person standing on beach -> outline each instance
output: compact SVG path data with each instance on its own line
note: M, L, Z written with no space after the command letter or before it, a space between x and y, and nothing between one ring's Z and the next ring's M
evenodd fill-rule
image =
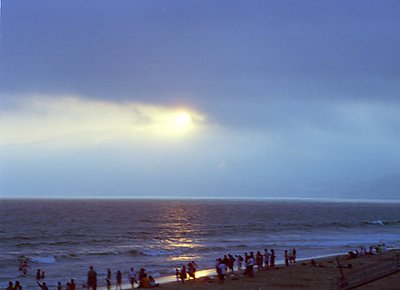
M16 281L13 289L16 290L22 290L22 286L21 286L19 281Z
M246 264L246 267L245 274L249 276L249 277L253 277L254 275L254 269L255 261L253 253L251 253Z
M292 251L293 259L293 263L296 263L297 252L295 248L293 248Z
M184 283L184 281L187 277L187 271L185 265L182 265L182 267L180 273L181 282Z
M97 290L97 274L93 267L94 266L90 266L88 273L87 282L87 289Z
M264 253L264 258L265 270L268 270L269 268L270 254L267 248L266 250L265 248Z
M120 288L118 289L122 290L122 275L121 271L118 270L116 276L116 289Z
M62 290L62 286L61 282L58 282L57 286L57 290Z
M257 251L256 258L257 268L258 266L258 271L261 271L263 268L263 256L260 251Z
M270 268L273 270L275 267L275 258L276 258L274 249L271 249L270 264Z
M194 261L190 262L192 263L194 274L195 277L196 273L196 272L198 268L198 264Z
M111 278L112 280L111 276L112 274L110 268L108 268L107 271L107 275L106 280L107 290L111 290Z
M219 280L220 283L224 283L225 276L226 270L226 265L223 261L222 259L218 259L217 262L216 269Z
M130 270L128 277L131 285L132 289L134 289L134 284L137 283L139 282L137 282L137 278L136 271L135 273L133 266Z
M194 281L195 279L195 269L192 263L190 261L188 264L188 271L189 279L192 278L193 278Z
M69 285L69 290L76 290L76 284L74 280L75 279L71 279Z
M234 273L234 264L236 260L233 256L234 255L228 254L228 268L230 273Z
M242 271L242 266L244 259L240 254L238 257L238 272Z
M290 264L294 263L293 260L293 251L292 250L293 249L289 250L288 259Z
M8 290L13 290L14 289L13 282L10 281L7 288L5 289Z
M285 262L285 266L288 267L289 265L289 255L287 250L285 250L284 254Z
M39 281L40 281L41 277L41 271L39 268L36 273L36 280Z

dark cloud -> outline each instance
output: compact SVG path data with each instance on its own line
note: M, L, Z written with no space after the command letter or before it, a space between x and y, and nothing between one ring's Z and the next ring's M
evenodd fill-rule
M400 5L395 1L387 1L383 4L365 1L327 3L286 1L268 2L261 1L245 2L183 1L53 1L3 1L2 26L2 89L6 92L22 93L77 94L92 98L115 99L130 99L151 103L165 103L190 102L208 105L216 99L273 99L282 97L301 98L339 98L396 99L395 92L399 90L398 80L400 76L400 39L398 30Z

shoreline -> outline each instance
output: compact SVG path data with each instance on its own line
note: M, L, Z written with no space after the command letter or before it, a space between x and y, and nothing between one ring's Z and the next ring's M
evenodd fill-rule
M256 266L254 272L255 276L251 278L243 276L243 269L240 273L237 270L226 278L224 286L228 289L240 290L245 289L254 289L248 287L246 283L257 284L260 288L253 288L256 290L262 289L263 285L268 282L271 277L275 277L274 284L281 286L275 289L286 289L284 285L280 285L281 280L287 283L294 283L293 280L298 281L310 281L316 278L308 272L311 266L310 260L315 260L316 264L324 266L312 267L313 272L322 270L329 272L326 276L317 277L318 283L332 283L334 279L339 277L339 270L336 263L336 257L346 266L350 263L355 265L354 269L360 268L361 264L366 265L372 261L379 262L380 259L395 254L400 255L400 247L389 247L386 252L381 254L360 256L354 259L348 259L348 253L338 252L320 255L313 255L296 259L296 263L286 267L283 259L276 260L276 269L258 271ZM214 289L214 284L219 285L215 269L214 267L205 269L197 270L195 281L186 279L185 283L177 282L176 277L171 271L171 275L167 275L155 277L156 281L163 289L185 289L189 290L196 289ZM100 290L107 290L107 286L102 278L98 278L99 283L97 289ZM128 281L122 284L122 290L132 289ZM37 286L23 285L25 289L37 289ZM47 283L50 289L55 289L57 284L51 283ZM75 289L85 289L80 282ZM114 280L110 289L116 287ZM135 283L135 289L139 286ZM225 284L229 284L230 286L225 286ZM361 261L360 265L356 264ZM308 289L312 289L311 285ZM349 272L349 269L344 270Z
M275 270L254 271L254 277L245 277L241 274L237 275L228 276L222 285L217 279L214 271L214 275L201 278L196 281L191 280L184 283L172 282L160 285L163 289L170 290L178 289L187 290L219 289L236 290L240 290L247 289L251 290L282 289L332 289L336 284L337 280L341 275L336 259L340 261L342 268L345 277L351 278L354 274L365 269L371 269L377 265L382 266L386 266L388 262L392 261L394 256L400 254L399 248L392 248L383 253L375 255L366 255L355 258L348 258L347 253L338 255L334 254L321 257L310 257L297 260L298 262L287 267L284 264L280 263ZM382 277L356 289L382 289L387 290L394 286L393 280L400 276L400 271L385 278ZM316 266L311 265L312 258L316 262ZM374 283L374 288L370 288L370 283Z
M340 253L336 253L306 257L301 257L303 258L296 259L297 263L302 263L306 261L316 260L317 261L323 261L328 259L332 259L339 256L342 257L348 254L341 252ZM172 284L172 285L177 284L181 284L181 283L177 281L175 275L168 275L164 276L155 277L157 283L158 283L163 287ZM196 279L207 278L216 279L217 274L216 273L215 268L207 268L209 269L196 270ZM285 265L284 259L279 259L275 261L277 267L281 267ZM123 290L127 290L132 289L130 283L123 283L122 286ZM107 290L107 286L101 286L96 288L99 290ZM189 283L192 283L192 280L186 280L186 284L184 282L183 286ZM241 273L235 272L235 273L240 275L243 271L243 269ZM397 250L395 249L390 249L388 252L392 250ZM270 272L268 271L262 271L265 272ZM115 285L113 285L112 290L113 288ZM137 288L137 285L134 286Z

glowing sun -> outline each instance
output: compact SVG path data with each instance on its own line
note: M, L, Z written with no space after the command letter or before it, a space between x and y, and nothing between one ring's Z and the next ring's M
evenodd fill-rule
M178 114L177 114L175 118L175 125L180 128L183 128L188 126L192 121L192 120L191 116L187 113L186 112L182 112Z

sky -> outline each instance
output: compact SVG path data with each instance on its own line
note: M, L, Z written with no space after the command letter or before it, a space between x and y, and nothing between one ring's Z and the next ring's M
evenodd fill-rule
M266 0L260 1L156 0L85 0L1 0L0 91L0 197L103 198L107 197L254 198L317 198L400 199L400 1L374 1Z

